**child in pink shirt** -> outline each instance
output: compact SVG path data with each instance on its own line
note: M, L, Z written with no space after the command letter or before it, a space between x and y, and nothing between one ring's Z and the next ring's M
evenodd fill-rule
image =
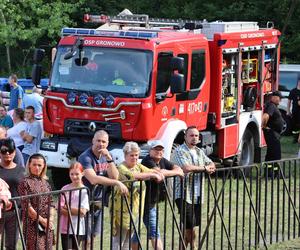
M84 239L85 231L86 233L85 222L85 216L89 209L89 199L88 194L86 189L82 189L73 191L66 191L68 190L85 187L82 182L83 172L83 167L79 162L75 162L70 166L69 171L69 175L72 182L61 189L65 190L64 195L61 195L60 200L61 211L60 224L60 230L61 234L62 246L63 250L77 249L76 242L72 229L71 224L73 225L74 232L79 246ZM68 203L71 214L71 220L69 220L68 209ZM78 222L78 213L80 217Z

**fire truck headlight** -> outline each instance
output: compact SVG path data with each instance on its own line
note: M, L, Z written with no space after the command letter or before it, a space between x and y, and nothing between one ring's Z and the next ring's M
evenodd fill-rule
M88 95L86 93L82 93L79 97L79 103L83 105L86 105L88 101Z
M115 101L114 97L110 95L108 96L107 96L105 101L107 106L111 107L111 105L112 107Z
M93 100L95 105L97 106L101 106L103 104L104 100L103 96L99 94L98 94L94 96Z
M74 92L70 92L69 94L68 92L67 98L67 102L70 104L74 104L76 100L76 94Z

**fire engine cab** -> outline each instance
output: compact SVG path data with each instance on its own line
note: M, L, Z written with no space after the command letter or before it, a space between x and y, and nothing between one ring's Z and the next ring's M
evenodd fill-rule
M51 73L50 82L44 101L44 130L53 136L42 140L40 152L45 155L49 166L59 168L68 168L70 163L67 153L68 146L86 142L90 144L93 134L100 129L106 130L110 136L110 147L117 162L123 158L122 147L125 141L137 141L142 149L141 156L145 155L148 141L155 139L161 139L165 146L165 157L170 158L172 148L183 142L184 131L187 126L196 125L201 134L201 147L212 157L222 159L237 159L237 164L246 165L260 160L260 149L264 144L261 126L262 113L267 94L278 88L279 42L280 32L268 24L266 28L260 28L256 22L215 22L150 18L146 15L125 15L116 16L92 15L85 15L85 21L107 23L98 29L62 28L62 37L57 47ZM36 64L33 69L33 81L38 85L40 74L40 66ZM37 50L35 57L37 63L41 61L41 50Z

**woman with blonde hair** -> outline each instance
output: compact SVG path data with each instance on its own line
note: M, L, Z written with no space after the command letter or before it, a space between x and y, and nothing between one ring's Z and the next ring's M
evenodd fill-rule
M53 241L54 210L52 206L52 199L51 195L40 195L29 198L22 199L21 203L22 207L23 230L23 234L25 238L26 245L26 249L52 249ZM50 185L47 180L48 178L46 174L47 170L46 160L43 155L36 153L29 157L26 167L26 176L18 187L19 194L22 196L47 193L51 191Z
M138 162L140 152L140 148L136 142L127 142L123 148L125 158L124 162L120 164L118 168L120 181L126 181L125 185L128 186L129 194L123 197L119 190L116 190L114 195L113 214L113 249L129 249L129 241L132 237L133 229L130 236L130 230L131 218L124 199L127 199L132 215L133 223L137 224L140 219L143 218L143 214L139 213L139 212L144 210L145 186L144 180L150 179L154 179L158 182L162 181L164 177L156 170L147 168Z

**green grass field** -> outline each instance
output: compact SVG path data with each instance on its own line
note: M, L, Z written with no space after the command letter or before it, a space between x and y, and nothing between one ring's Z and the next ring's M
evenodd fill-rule
M291 136L285 136L281 138L282 156L282 158L293 158L297 157L298 153L298 151L300 147L298 143L294 143L293 141L293 137Z

